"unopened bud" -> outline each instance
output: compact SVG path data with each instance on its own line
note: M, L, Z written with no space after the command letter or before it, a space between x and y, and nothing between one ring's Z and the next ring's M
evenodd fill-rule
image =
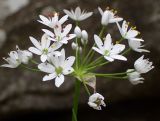
M77 25L74 30L74 32L78 38L81 38L82 32L81 34L81 30Z
M79 47L78 46L77 44L73 42L71 45L72 49L75 50Z
M82 32L82 37L81 41L83 45L88 43L88 34L84 29Z

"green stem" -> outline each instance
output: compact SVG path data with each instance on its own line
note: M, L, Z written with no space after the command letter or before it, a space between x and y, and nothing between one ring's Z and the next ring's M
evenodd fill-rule
M28 70L36 72L42 72L38 69L34 69L26 66L22 64L20 66Z
M127 79L129 77L127 76L122 77L112 76L103 76L107 78L118 79Z
M80 92L80 86L81 82L79 80L75 80L75 86L74 99L72 111L72 121L77 121L77 115L78 107Z
M128 48L127 50L122 53L122 55L124 55L130 52L131 50L131 48Z
M89 90L87 86L83 80L83 84L88 95L90 96L91 95Z
M94 75L99 76L115 76L126 75L126 74L134 72L134 70L129 72L116 73L108 74L104 74L94 73Z
M39 63L32 59L30 61L34 64L38 65Z
M105 29L105 26L103 26L100 32L99 37L102 39Z

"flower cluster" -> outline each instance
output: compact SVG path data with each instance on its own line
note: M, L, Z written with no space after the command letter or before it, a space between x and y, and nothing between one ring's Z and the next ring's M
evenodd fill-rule
M60 87L65 80L65 76L68 75L74 77L76 80L76 90L80 89L79 83L83 83L85 89L89 96L88 105L93 108L97 110L101 110L103 105L105 108L104 98L101 94L97 93L96 86L96 77L101 76L101 77L119 79L127 79L134 85L141 83L143 83L144 78L140 75L148 72L153 69L152 63L148 59L144 59L144 55L135 61L134 65L134 69L127 69L127 71L119 73L114 73L108 74L104 73L96 73L96 69L107 64L112 63L116 60L123 61L127 61L126 55L132 50L140 53L145 52L149 52L148 50L141 48L144 47L142 43L144 40L138 37L140 33L136 29L135 27L129 27L129 23L125 21L122 17L118 17L116 11L107 9L103 11L99 6L98 9L101 15L101 22L102 28L99 34L94 34L93 38L95 42L93 46L89 49L88 44L90 38L88 32L86 30L82 30L79 25L80 22L92 16L93 12L89 12L83 11L78 7L73 11L64 10L65 15L60 18L59 14L55 12L54 16L50 17L46 17L42 15L39 16L40 20L38 22L50 28L48 29L41 29L44 33L41 38L40 41L30 36L29 38L33 46L28 48L28 50L20 50L17 45L17 51L11 51L8 58L4 58L8 63L1 66L1 67L16 68L19 66L34 71L40 71L46 73L42 80L45 81L51 80L55 80L55 86ZM116 24L121 36L118 42L111 38L111 34L106 32L106 26L111 23ZM68 45L72 48L74 52L74 56L66 57L64 45ZM72 24L64 24L68 19L69 18L75 21L76 25L74 28ZM36 62L33 58L33 54L39 56L39 62ZM25 65L30 63L28 62L35 64L36 68L32 68ZM128 47L121 42L128 40ZM77 101L77 90L76 92L75 97ZM95 52L101 56L97 57ZM73 109L74 118L75 117L75 113ZM94 93L91 93L91 88ZM122 22L122 26L120 25Z

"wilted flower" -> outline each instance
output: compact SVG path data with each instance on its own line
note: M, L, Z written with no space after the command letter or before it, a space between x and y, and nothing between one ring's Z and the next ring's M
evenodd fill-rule
M89 98L88 105L93 108L97 110L101 110L101 106L104 106L105 108L106 104L104 102L104 98L101 94L97 93L92 94Z
M142 41L136 41L128 40L129 46L131 49L137 52L151 52L145 49L143 49L140 47L144 47L141 42Z
M42 62L45 62L47 60L48 56L50 53L54 53L58 55L60 55L60 53L56 51L55 53L55 49L56 50L62 46L62 44L54 43L53 43L51 47L51 40L49 40L48 36L45 34L44 34L41 39L41 42L37 41L35 38L31 37L30 38L31 41L35 47L30 47L29 50L30 51L35 54L37 55L41 55L41 57L40 57Z
M98 47L93 47L93 49L99 53L104 56L105 59L111 62L115 60L114 59L122 60L126 61L127 59L123 56L118 54L120 53L125 49L125 45L119 44L117 44L113 45L111 36L109 35L111 34L108 34L105 39L104 44L103 43L101 39L96 35L94 35L94 39L97 46Z
M2 67L15 68L17 68L21 63L21 62L19 58L18 53L15 51L11 51L8 55L10 56L7 58L3 58L4 60L8 62L8 64L4 64L0 66Z
M101 24L105 26L109 24L110 23L114 23L119 22L123 20L123 18L116 16L115 17L115 13L113 11L107 10L103 11L99 6L98 9L102 17L101 22Z
M141 80L144 80L143 76L142 78L141 75L139 72L135 71L133 70L135 69L129 69L127 70L127 74L129 81L134 85L136 85L144 82Z
M144 59L144 55L142 56L138 59L135 61L134 66L136 71L140 73L146 73L153 69L155 67L151 65L154 63L150 62L149 63L149 59Z
M61 51L61 56L56 56L54 55L50 56L50 63L42 63L38 65L38 68L42 71L48 73L49 75L44 76L43 81L46 81L51 80L55 78L55 83L56 87L60 87L61 85L64 81L64 75L67 75L73 72L75 70L72 67L73 63L74 65L75 57L73 56L71 56L66 59L65 58L65 51L63 48Z
M17 51L19 59L22 63L27 64L28 64L29 60L33 57L33 54L27 50L20 50L18 46L16 46Z
M72 19L76 21L81 21L86 19L92 15L93 13L94 12L89 12L81 11L80 7L78 7L75 9L75 13L73 10L69 11L65 9L64 10L65 13Z
M135 28L132 28L128 29L128 23L125 22L127 21L123 21L122 27L121 28L118 22L117 24L118 28L123 38L127 39L131 41L135 41L133 40L138 41L145 41L142 39L136 38L136 36L140 33L136 30L133 29Z

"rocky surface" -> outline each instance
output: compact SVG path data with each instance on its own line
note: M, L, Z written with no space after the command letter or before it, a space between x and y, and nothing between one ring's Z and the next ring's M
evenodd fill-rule
M89 108L88 109L87 102L88 98L84 91L81 92L81 105L79 118L84 121L90 120L97 121L104 116L104 120L115 121L159 121L160 119L158 116L159 108L160 106L158 102L160 97L160 87L159 89L160 82L158 76L159 76L160 58L160 33L160 0L136 0L132 1L128 0L89 0L44 0L30 0L29 3L13 13L7 14L4 17L0 18L1 23L0 27L6 32L6 41L0 49L0 58L5 57L10 50L14 50L16 44L23 48L28 48L31 44L28 38L29 34L35 37L40 37L42 33L40 29L45 27L37 22L36 22L39 14L43 13L47 10L53 9L62 12L63 7L69 9L74 8L78 5L87 10L94 10L94 16L84 22L82 26L92 34L99 31L100 25L99 14L96 8L100 6L105 9L108 6L117 9L119 14L132 23L136 25L145 40L146 46L147 49L151 50L151 54L147 54L145 55L154 61L155 69L149 73L145 75L145 84L134 86L130 84L128 80L109 80L101 78L97 79L97 88L100 93L104 95L109 106L107 111L107 107L103 112L96 112ZM30 117L39 116L39 120L49 120L55 117L55 120L70 120L70 109L72 105L73 88L74 80L69 78L66 79L64 84L59 88L55 87L52 81L43 83L41 80L43 73L35 73L23 70L24 69L8 69L0 68L0 115L5 117L6 116L14 117L15 116L15 120L23 120L29 115L28 120L36 120ZM128 68L133 68L133 61L141 55L133 52L134 56L128 54L129 62L116 62L113 64L107 66L103 69L98 71L117 72L124 71ZM116 27L111 25L108 31L111 32L116 30ZM6 12L2 9L1 14ZM16 114L22 114L22 117L21 117ZM1 3L0 10L3 7ZM92 42L92 37L89 38Z

